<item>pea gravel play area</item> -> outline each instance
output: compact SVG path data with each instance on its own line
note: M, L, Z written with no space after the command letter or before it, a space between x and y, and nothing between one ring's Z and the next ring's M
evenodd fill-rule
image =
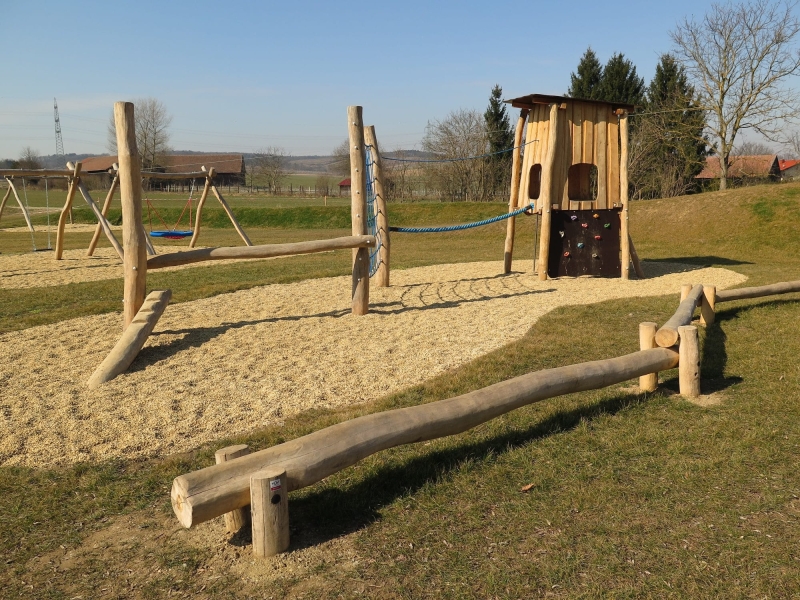
M512 274L501 277L502 263L479 262L395 270L391 287L371 290L369 315L357 318L350 314L350 276L346 276L264 286L170 306L129 371L91 392L85 382L121 335L122 316L118 313L78 318L0 335L0 464L43 467L106 459L163 456L196 448L202 444L269 425L313 407L337 407L370 401L426 380L521 338L541 316L560 306L594 303L622 298L675 294L687 278L724 288L740 285L747 277L724 268L699 268L669 263L644 263L648 278L643 280L569 278L541 281L530 272L530 263L515 263ZM57 284L83 280L112 267L110 257L59 263L33 255L17 257L20 286L27 280ZM3 286L13 279L6 270Z

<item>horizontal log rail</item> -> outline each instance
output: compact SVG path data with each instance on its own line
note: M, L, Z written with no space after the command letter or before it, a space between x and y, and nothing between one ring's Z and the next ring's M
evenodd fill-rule
M756 287L742 288L720 291L716 293L716 302L724 302L744 299L757 298L773 295L785 294L795 292L800 292L800 281L791 281Z
M185 179L205 178L214 175L204 171L192 172L173 173L161 172L153 172L141 171L141 177L148 179L168 179L172 180Z
M652 348L619 357L533 372L459 396L431 403L368 415L340 423L285 443L239 458L177 477L173 483L171 496L173 509L180 523L187 528L250 504L250 478L265 470L286 472L288 491L306 487L379 451L402 445L458 434L520 407L565 394L602 388L653 372L671 369L678 365L679 353L670 348Z
M658 345L663 348L668 348L677 344L679 339L678 328L690 324L696 307L703 294L703 285L694 285L688 295L679 305L676 311L670 319L657 331L655 340Z
M268 258L355 248L375 247L377 243L375 236L351 236L321 240L290 243L237 247L204 248L155 256L147 261L147 270L176 266L205 261L235 259L251 259Z
M73 170L38 169L38 170L25 169L0 169L0 177L52 177L73 177Z

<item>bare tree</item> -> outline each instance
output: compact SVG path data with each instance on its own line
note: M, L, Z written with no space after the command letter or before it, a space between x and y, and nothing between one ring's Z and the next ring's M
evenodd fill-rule
M165 105L160 101L152 97L134 100L137 147L142 161L142 169L147 170L152 170L164 165L164 156L170 152L168 129L172 121L172 116L168 113ZM117 153L115 124L112 112L107 130L107 148L113 154Z
M19 169L42 169L42 164L39 152L31 147L27 146L22 149L17 163Z
M708 128L715 140L721 168L720 189L727 188L728 161L738 134L743 130L752 129L770 140L778 140L784 121L796 117L799 106L794 93L782 86L785 79L800 70L800 54L794 44L800 28L800 22L792 13L798 1L752 0L741 4L714 4L700 22L684 19L671 34L677 58L684 64L700 96L698 105L708 113Z
M458 199L475 201L486 199L489 172L485 160L473 158L485 154L489 143L483 116L479 111L462 109L451 112L444 120L435 120L428 123L422 143L424 150L433 154L437 160L448 161L426 163L426 176L433 187L454 200Z
M343 177L351 177L350 164L349 140L345 139L332 150L332 160L327 167L329 172L336 176Z
M736 145L731 152L731 155L741 156L773 155L778 153L767 145L761 142L751 141L745 141Z
M418 186L421 173L420 163L415 162L412 154L405 150L397 148L390 153L390 158L384 158L382 166L384 170L386 182L384 188L388 198L393 199L413 198L414 191Z
M258 177L267 187L270 191L274 192L278 190L282 181L287 176L287 167L286 158L288 154L284 148L275 146L270 146L256 151L253 158L252 169L253 176Z

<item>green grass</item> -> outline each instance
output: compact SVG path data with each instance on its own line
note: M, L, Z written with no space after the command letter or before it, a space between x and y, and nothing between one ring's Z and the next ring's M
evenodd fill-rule
M383 452L291 496L292 546L298 548L334 541L326 562L308 554L306 568L275 567L283 576L249 566L248 548L235 560L248 576L219 559L223 551L197 532L177 532L167 497L175 475L212 463L214 448L239 441L261 449L358 415L446 398L533 370L636 351L639 321L664 322L676 307L675 295L562 308L543 317L521 340L416 387L367 405L336 411L312 410L271 428L163 460L80 465L59 470L0 468L0 575L7 597L163 597L169 594L214 598L258 597L495 598L541 597L586 598L674 598L791 597L797 594L797 545L800 538L800 472L795 468L800 441L800 342L794 325L800 317L800 294L721 305L716 325L702 331L704 393L716 393L723 403L701 408L669 394L677 389L676 372L663 373L659 393L640 395L626 385L562 397L526 407L458 436ZM800 278L800 261L796 251L799 186L768 186L632 205L633 237L642 258L719 265L748 275L752 285ZM451 236L395 237L394 257L399 267L457 260L500 259L503 226ZM202 269L167 274L180 300L217 292L211 282L223 279L222 289L270 278L314 276L315 269L336 268L338 255L325 255L319 264L293 259L252 264L253 274L240 273L237 265L213 268L199 286L177 276ZM319 235L319 230L259 230L263 237ZM53 569L49 559L80 551L72 569ZM421 207L434 212L404 215L408 223L438 222L437 208ZM118 541L107 549L85 545L105 535ZM249 540L246 533L232 540L231 552ZM36 295L17 300L37 305ZM58 311L56 302L42 313Z

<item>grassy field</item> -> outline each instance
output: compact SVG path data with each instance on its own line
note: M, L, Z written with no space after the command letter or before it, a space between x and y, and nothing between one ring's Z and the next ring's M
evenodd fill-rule
M339 411L312 411L272 428L184 455L136 462L122 461L49 470L0 468L0 580L6 597L57 598L90 597L305 598L523 598L787 598L799 595L800 471L795 467L800 446L800 344L795 325L800 318L800 294L722 305L716 325L702 331L703 391L719 404L699 407L675 396L677 373L663 373L660 392L641 395L629 384L563 397L519 410L458 436L385 451L290 497L293 548L310 550L305 563L275 561L264 567L250 566L249 532L234 537L224 549L203 543L200 533L180 531L171 513L168 491L174 476L212 463L215 448L242 441L261 449L358 415L446 398L533 370L618 355L638 349L637 323L647 320L663 323L678 305L675 296L563 308L538 321L521 340L421 385L370 404ZM750 285L800 279L800 184L758 187L632 204L632 233L641 258L720 266L748 275ZM151 286L171 286L178 302L265 283L346 273L346 252L280 261L221 266L152 276ZM115 310L121 280L34 290L0 290L0 331L54 322L73 316ZM503 224L448 236L394 236L393 257L396 268L436 263L501 259ZM255 242L331 237L347 230L326 212L300 217L291 212L260 216L271 227L249 229ZM401 224L462 222L502 212L502 205L446 205L392 206L392 221ZM518 256L532 255L532 219L524 219ZM205 243L231 243L231 229L210 228ZM24 234L0 233L2 242L23 251ZM80 248L87 240L76 235L67 242ZM75 556L56 569L52 565L64 555Z

